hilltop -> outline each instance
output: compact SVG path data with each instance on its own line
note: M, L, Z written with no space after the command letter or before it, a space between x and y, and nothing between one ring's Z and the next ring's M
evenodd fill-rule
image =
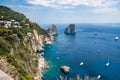
M16 12L5 6L0 6L0 69L8 75L15 80L41 80L42 74L41 76L41 72L47 68L47 63L43 57L39 54L36 52L40 51L40 52L44 50L43 48L44 44L52 43L54 39L54 37L49 35L49 34L36 23L29 19L23 14L18 12Z

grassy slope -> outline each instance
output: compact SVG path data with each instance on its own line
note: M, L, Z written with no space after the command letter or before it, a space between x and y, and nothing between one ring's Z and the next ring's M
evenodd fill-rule
M11 28L5 29L7 28L1 28L0 26L0 59L3 58L8 62L10 66L9 68L14 70L14 74L10 74L11 76L15 78L17 76L18 79L21 80L33 80L33 76L34 76L38 69L37 70L38 63L37 65L37 60L31 60L34 58L38 58L38 57L34 51L33 51L31 47L28 43L24 43L23 40L23 39L26 35L28 31L29 32L33 33L33 29L38 30L36 31L40 34L47 35L46 31L39 27L36 23L30 22L30 20L28 19L22 14L14 11L9 8L2 6L0 6L0 16L2 16L5 18L0 18L0 20L6 20L11 21L9 20L13 19L21 23L22 28ZM29 24L30 25L28 29L25 24ZM14 34L17 34L18 36L17 38ZM12 54L10 54L10 53L12 49Z

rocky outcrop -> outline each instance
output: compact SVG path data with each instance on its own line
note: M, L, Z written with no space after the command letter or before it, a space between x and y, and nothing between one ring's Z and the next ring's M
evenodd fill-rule
M0 80L15 80L13 79L5 73L4 72L0 70Z
M29 40L31 40L30 43L30 44L32 48L35 52L42 52L44 50L43 47L45 44L52 44L54 40L54 36L52 35L47 36L49 35L39 35L37 31L35 30L33 30L33 35L31 39ZM42 57L40 53L39 56L37 60L38 62L38 73L36 73L35 80L42 80L42 76L43 78L42 73L42 72L48 68L49 68L47 61L45 60L43 56Z
M62 66L60 67L61 71L62 71L66 74L70 72L70 67L66 66Z
M13 76L16 72L16 71L13 66L12 66L6 61L4 57L3 56L0 60L0 80L13 80L12 77L14 77L15 80L19 79L18 78L18 75L14 76L16 77ZM7 74L6 75L6 73L7 73Z
M48 68L49 68L48 63L44 58L44 56L43 58L40 54L38 60L38 72L37 72L35 77L33 78L36 80L42 80L43 77L42 72Z
M76 32L76 28L75 24L71 24L65 29L64 33L67 34L75 34Z
M45 49L42 47L46 44L52 44L54 40L54 36L50 35L42 35L38 34L37 30L33 30L33 34L31 34L31 37L27 36L24 38L24 43L30 42L29 43L29 44L34 51L37 52L41 52ZM38 63L38 72L36 74L34 78L36 80L42 80L42 76L43 78L42 73L42 72L48 68L49 68L48 63L47 62L41 54L37 54L38 56L37 60L35 57L35 61L36 59Z
M35 52L39 51L43 51L44 49L42 47L44 43L44 35L39 35L36 30L33 30L33 36L30 43L31 46Z
M29 42L30 45L30 44L33 50L36 52L41 52L44 51L43 46L44 46L44 44L52 44L54 40L54 36L51 35L50 36L47 36L47 35L39 35L38 32L36 30L33 30L33 35L31 34L32 37L27 36L24 38L24 43ZM30 38L30 39L29 38ZM30 41L29 41L30 40Z
M52 24L51 27L49 27L47 31L49 35L54 35L58 34L57 29L55 24Z

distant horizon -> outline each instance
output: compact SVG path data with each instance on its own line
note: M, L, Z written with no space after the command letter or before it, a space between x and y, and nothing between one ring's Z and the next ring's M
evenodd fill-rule
M95 25L98 27L104 28L102 27L109 28L115 27L113 28L117 27L115 28L119 27L118 28L120 27L120 23L63 23L61 24L55 24L57 28L62 27L66 28L67 27L71 24L75 24L76 26L76 28L81 26L82 27L86 26L89 27L90 26L91 27L95 27ZM37 23L40 27L46 30L51 26L53 25L51 24L39 24Z
M120 23L120 5L120 0L87 0L48 0L21 0L23 1L15 0L4 0L0 2L1 7L2 6L6 6L10 8L15 11L22 13L28 18L32 20L37 23L42 24L53 24L51 23L58 24L77 23Z
M116 24L120 24L120 23L50 23L43 24L37 23L39 26L45 28L43 26L47 25L51 26L53 24L57 25L55 26L60 25L68 25L64 27L66 27L70 25L71 24L80 25L78 24L83 25L88 25L86 24L93 25L106 25L107 26L108 25L112 25L113 24L113 27L120 27L120 26ZM115 26L116 25L118 26ZM105 26L104 26L104 27L105 27Z
M62 24L120 24L120 22L114 22L116 23L113 22L109 23L111 22L106 23L108 22L104 23L42 23L42 25L46 25L55 24L59 24L57 25ZM35 22L35 23L40 24L40 23Z

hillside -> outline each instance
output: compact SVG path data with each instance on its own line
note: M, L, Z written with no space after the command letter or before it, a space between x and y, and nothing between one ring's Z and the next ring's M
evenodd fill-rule
M45 30L41 28L40 27L40 26L33 22L25 16L22 14L14 11L9 8L4 6L0 6L0 70L1 70L10 76L15 80L40 80L41 78L41 73L46 67L47 69L47 64L43 57L37 53L35 52L40 51L44 50L42 49L43 45L51 42L52 44L53 40L53 36L49 36Z

